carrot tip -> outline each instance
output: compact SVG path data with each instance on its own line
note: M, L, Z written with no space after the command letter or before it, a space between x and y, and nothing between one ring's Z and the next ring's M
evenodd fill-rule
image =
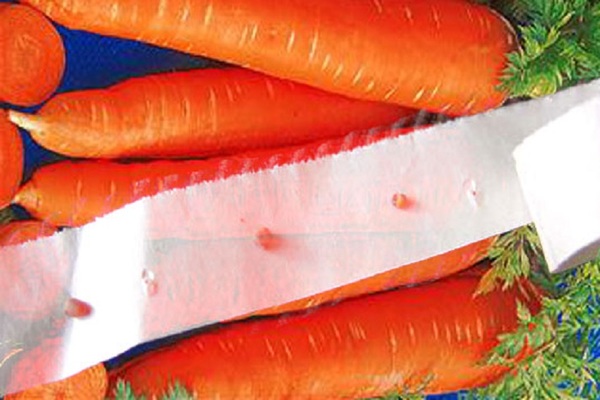
M19 127L28 131L42 131L42 122L39 116L28 114L12 110L8 111L8 118L11 122Z

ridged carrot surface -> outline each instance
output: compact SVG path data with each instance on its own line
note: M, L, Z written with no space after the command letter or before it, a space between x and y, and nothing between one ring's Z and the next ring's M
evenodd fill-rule
M391 102L406 106L454 115L471 114L498 107L507 96L496 88L506 64L506 53L516 48L516 36L508 23L490 8L465 0L348 0L332 1L310 0L282 0L271 2L259 0L99 0L92 2L80 0L25 0L58 22L72 28L143 41L233 63L272 75L312 85L325 90L358 98Z
M52 377L58 370L57 362L62 358L60 354L61 350L59 339L45 339L36 347L18 355L19 359L12 369L10 381L7 388L8 392L14 392L4 397L5 400L105 400L108 382L106 369L103 364L97 364L65 379L33 387L25 390L16 391L13 389L25 386L34 379L45 380Z
M425 393L437 393L471 388L486 384L500 377L506 368L480 365L485 356L498 342L497 336L517 326L516 301L521 300L535 312L540 306L534 295L524 296L519 290L497 291L481 297L472 298L481 274L464 274L426 285L368 295L298 313L233 323L180 340L163 348L140 356L109 372L110 388L120 379L130 382L136 393L160 395L176 380L196 394L199 399L219 398L268 399L356 399L383 395L394 389L414 390L426 382Z
M0 109L0 209L9 205L18 189L23 177L24 151L22 141L16 126L8 120L6 111Z
M33 138L44 147L62 154L75 157L115 158L120 157L174 157L228 154L251 149L304 143L308 141L343 135L353 131L389 125L415 114L413 110L389 104L363 101L327 93L304 85L292 83L240 68L204 69L147 76L128 80L107 89L79 91L57 95L44 105L38 115L33 116L11 112L12 121L29 130Z
M57 88L61 81L65 66L65 51L61 37L50 21L39 11L29 6L16 4L0 3L0 101L26 106L36 105L47 99Z
M55 226L80 226L143 197L153 195L168 189L180 188L194 184L291 163L305 161L366 145L375 141L398 136L410 132L410 128L404 129L388 130L366 134L357 134L329 140L319 140L306 145L255 151L242 154L203 160L158 160L150 162L136 162L126 163L104 160L63 161L41 167L33 175L30 180L23 185L15 196L14 201L26 209L36 218Z

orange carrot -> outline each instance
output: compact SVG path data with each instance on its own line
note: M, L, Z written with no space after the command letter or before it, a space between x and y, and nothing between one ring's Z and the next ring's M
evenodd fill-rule
M16 127L8 121L6 112L0 109L0 208L3 208L10 204L21 182L23 173L24 155L22 140ZM0 86L2 85L0 80Z
M0 8L0 61L0 101L12 103L17 105L30 106L40 103L48 98L57 88L62 78L65 66L65 52L61 37L48 19L36 9L24 5L1 3Z
M507 371L506 367L481 365L483 358L498 342L497 336L517 327L516 301L522 301L536 313L540 306L532 286L528 297L517 289L493 292L482 297L473 298L481 273L468 273L426 285L368 295L302 312L248 320L215 327L136 358L109 372L109 394L119 379L127 380L137 394L159 395L176 381L201 398L288 399L347 399L380 396L394 389L415 390L425 383L424 393L431 394L471 388L490 383Z
M43 237L49 236L53 234L57 231L57 228L43 221L31 220L22 220L18 221L13 221L3 225L0 225L0 247L21 244L28 241Z
M227 157L204 160L189 160L181 161L159 160L151 162L123 163L103 160L81 161L64 161L44 166L35 172L30 180L22 186L14 198L15 202L25 208L36 218L55 226L78 226L91 222L96 218L143 197L153 195L168 189L181 188L189 185L294 162L306 161L314 158L365 145L374 141L407 133L409 128L379 132L367 135L352 135L347 137L356 137L348 144L346 138L316 141L306 145L263 150Z
M19 391L5 396L5 400L29 400L33 399L46 400L60 399L65 400L101 400L105 399L108 384L107 373L103 364L98 364L65 379L46 384L39 385L29 389ZM45 380L53 375L49 374L56 372L56 360L60 359L60 350L59 342L54 339L44 341L35 348L20 354L20 359L12 369L11 380L8 386L9 393L14 392L14 388L25 386L34 379Z
M199 0L195 1L133 0L99 0L92 2L80 0L25 0L57 21L72 28L143 41L233 63L275 76L311 85L329 91L363 99L385 101L416 108L454 115L477 113L501 105L507 96L496 88L506 64L506 53L516 47L515 33L506 21L491 9L468 0L345 0L333 1L311 0L281 0L267 3L263 0Z
M34 139L45 148L73 157L115 158L120 157L161 157L202 156L237 152L253 148L270 147L308 142L312 140L342 135L352 131L389 125L416 113L412 110L387 104L354 100L238 68L204 69L155 75L128 80L107 89L78 91L57 95L45 104L36 117L11 111L11 120L29 131Z

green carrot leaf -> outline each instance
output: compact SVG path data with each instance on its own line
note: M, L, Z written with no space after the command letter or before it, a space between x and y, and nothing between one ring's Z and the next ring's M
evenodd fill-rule
M521 44L519 49L508 55L509 64L502 79L501 87L514 97L539 97L554 93L560 89L595 79L600 76L600 5L596 0L507 0L498 2L497 8L506 15L517 26Z

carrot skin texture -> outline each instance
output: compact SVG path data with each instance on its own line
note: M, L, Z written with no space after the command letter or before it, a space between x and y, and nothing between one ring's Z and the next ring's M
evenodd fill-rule
M0 209L9 205L17 191L23 177L24 151L22 141L16 126L11 123L7 118L7 114L4 110L0 110Z
M29 130L34 140L44 147L67 156L87 158L112 158L135 157L154 158L204 156L236 153L254 148L282 146L303 143L313 140L344 135L351 131L387 126L416 114L414 110L393 105L352 99L240 68L206 69L160 74L127 80L106 89L76 91L57 95L44 105L36 117L11 113L11 119Z
M276 399L287 398L312 399L346 399L379 396L406 385L413 390L432 377L424 392L431 394L471 388L487 384L501 376L507 369L496 366L482 366L477 363L497 344L497 335L517 327L516 300L522 300L536 313L540 305L534 295L526 298L516 289L494 292L482 297L472 298L481 274L465 274L422 286L379 293L352 299L299 313L285 314L275 318L256 319L234 323L181 340L167 347L143 355L109 372L110 388L120 379L126 379L137 394L161 395L175 379L197 394L197 398L216 398Z
M50 236L56 232L57 228L43 221L31 220L24 220L20 221L13 221L0 226L0 247L12 245L16 245L40 238Z
M38 104L50 97L58 87L62 79L65 67L65 51L61 37L52 24L42 13L32 7L18 4L1 3L0 8L0 61L0 101L11 103L16 105L31 106Z
M506 53L517 48L515 32L502 17L486 7L462 0L418 0L356 1L282 0L266 6L263 0L226 0L170 1L168 5L160 0L145 1L142 7L138 0L103 1L26 0L31 4L66 26L108 35L140 40L162 46L221 60L351 97L390 102L410 107L454 115L475 114L501 105L507 96L496 88L506 64Z
M320 140L303 145L271 149L264 149L235 155L203 160L157 160L150 162L139 162L123 163L105 160L63 161L44 166L37 170L29 181L22 185L14 198L14 202L22 206L34 217L55 226L77 227L90 222L99 217L144 197L153 195L169 189L181 188L194 184L221 179L244 173L261 170L292 163L306 161L367 145L376 141L395 137L409 133L413 128L406 128L375 132L371 134L353 134L340 138Z

